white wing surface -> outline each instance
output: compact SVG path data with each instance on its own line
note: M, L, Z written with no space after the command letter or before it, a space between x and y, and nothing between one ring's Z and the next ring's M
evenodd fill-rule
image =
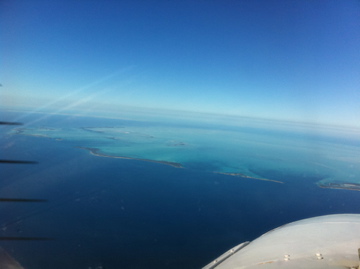
M359 268L360 230L360 214L342 214L340 215L331 215L307 219L295 222L282 226L263 235L250 243L243 245L234 251L225 253L226 258L219 259L221 256L203 269L265 269L280 268L303 269L320 269L324 268L332 269Z

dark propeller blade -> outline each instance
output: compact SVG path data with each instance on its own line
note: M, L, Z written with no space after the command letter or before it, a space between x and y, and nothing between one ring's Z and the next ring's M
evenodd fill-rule
M0 202L47 202L47 200L43 199L35 199L19 198L0 198Z
M17 160L0 160L0 163L16 164L36 164L39 163L35 161L31 161Z
M0 241L45 241L54 240L54 238L42 237L0 237Z
M0 125L22 125L22 123L16 122L10 122L4 121L0 121Z

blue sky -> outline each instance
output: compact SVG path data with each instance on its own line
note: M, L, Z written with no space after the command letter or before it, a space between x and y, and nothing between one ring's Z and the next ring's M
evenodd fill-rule
M333 1L280 0L226 1L154 1L29 1L5 0L0 3L1 54L0 77L0 105L7 106L54 109L113 110L129 107L166 109L306 122L310 122L360 127L360 2L355 0Z

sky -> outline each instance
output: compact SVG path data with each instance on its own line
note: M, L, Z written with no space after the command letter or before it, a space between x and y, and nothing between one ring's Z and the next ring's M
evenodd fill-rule
M159 0L89 1L74 1L54 0L50 1L4 0L0 2L0 107L24 107L37 110L45 109L59 111L74 110L93 111L115 111L130 107L137 109L154 109L216 114L346 126L360 128L360 1L354 0L307 0L252 0L196 1L192 0L172 1Z

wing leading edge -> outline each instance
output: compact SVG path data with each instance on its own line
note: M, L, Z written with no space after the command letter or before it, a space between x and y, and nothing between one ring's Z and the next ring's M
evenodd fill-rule
M303 220L285 225L266 233L238 250L237 252L221 260L218 259L203 268L205 269L270 269L277 268L306 269L310 268L315 269L346 269L359 269L360 229L360 214L340 214L317 217Z

